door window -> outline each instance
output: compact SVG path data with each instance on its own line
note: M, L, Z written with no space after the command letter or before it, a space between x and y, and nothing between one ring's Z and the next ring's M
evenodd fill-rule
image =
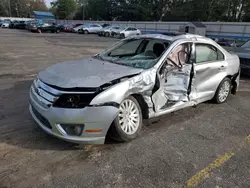
M189 63L189 61L191 54L191 48L192 44L190 43L184 43L179 45L172 50L167 57L167 64L170 65L176 66L178 67L182 67L183 64Z
M196 44L196 63L200 63L207 62L215 61L224 60L224 56L222 52L215 47L211 45L207 44Z

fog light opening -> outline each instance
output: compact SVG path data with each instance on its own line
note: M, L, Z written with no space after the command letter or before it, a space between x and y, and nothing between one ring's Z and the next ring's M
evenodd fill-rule
M80 136L82 134L84 125L68 125L62 124L61 126L64 130L66 133L67 134L71 136Z

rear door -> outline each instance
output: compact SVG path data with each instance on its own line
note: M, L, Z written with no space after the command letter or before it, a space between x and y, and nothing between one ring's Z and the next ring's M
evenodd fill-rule
M126 35L127 37L132 35L132 29L133 28L129 27L124 31L126 31Z
M102 29L104 28L99 25L95 25L96 31L94 32L98 32L104 30Z
M89 31L90 33L94 33L95 31L95 26L94 25L90 25L89 27Z
M218 86L222 80L227 74L226 75L226 70L228 65L226 61L225 62L225 57L223 53L216 47L214 45L202 43L196 43L195 46L196 57L194 69L195 69L195 76L194 87L196 91L196 96L197 100L202 102L203 101L209 100L212 98L216 91Z
M101 30L101 26L94 24L90 26L91 32L96 33Z
M131 31L132 35L136 35L137 33L137 29L135 28L131 28Z

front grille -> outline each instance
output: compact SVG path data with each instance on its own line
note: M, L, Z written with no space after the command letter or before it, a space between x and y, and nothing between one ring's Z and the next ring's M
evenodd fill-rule
M42 106L47 108L49 107L58 99L59 95L58 91L43 83L39 80L35 80L32 85L31 89L33 96L35 96L36 101L42 105Z
M36 109L32 107L32 110L34 114L41 123L46 127L50 129L52 129L52 127L47 119L40 114Z

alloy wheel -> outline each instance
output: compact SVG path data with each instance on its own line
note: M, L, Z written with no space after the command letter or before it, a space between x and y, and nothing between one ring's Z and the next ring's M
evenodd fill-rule
M219 91L219 95L218 98L219 96L219 101L222 102L224 102L227 98L229 94L230 90L230 82L229 81L225 81L225 83L224 81Z
M130 135L134 134L137 130L140 124L140 115L138 107L132 100L128 99L125 99L120 106L119 111L118 118L119 116L119 123L122 129L126 134Z

